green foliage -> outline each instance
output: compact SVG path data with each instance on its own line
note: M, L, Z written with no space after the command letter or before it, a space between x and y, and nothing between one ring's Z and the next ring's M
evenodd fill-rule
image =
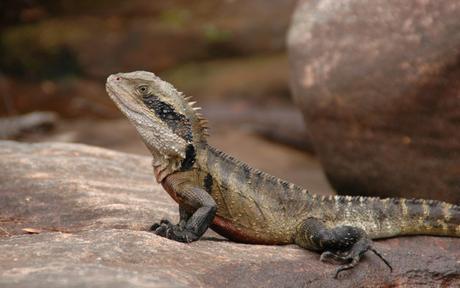
M165 24L172 27L177 28L184 28L184 26L188 23L191 18L191 14L189 10L185 9L172 8L170 9L163 10L159 16L160 21Z
M76 54L64 43L59 41L52 35L43 35L35 25L27 25L10 29L6 31L0 37L0 69L5 73L13 76L33 79L58 78L78 74L81 72Z
M212 24L205 24L207 25L203 25L202 30L203 30L203 34L207 42L212 44L215 43L221 43L230 41L232 36L230 31L224 30Z

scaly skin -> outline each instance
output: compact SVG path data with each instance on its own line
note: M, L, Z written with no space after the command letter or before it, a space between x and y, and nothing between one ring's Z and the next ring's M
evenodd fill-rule
M149 72L138 71L112 75L108 78L106 86L109 95L119 108L135 126L152 155L156 179L179 205L180 221L176 226L165 219L151 227L155 234L182 242L196 241L210 228L231 240L246 243L271 244L287 244L294 243L306 249L322 252L321 260L327 261L332 260L342 262L336 273L354 267L366 251L371 250L391 268L388 262L373 248L371 239L420 234L460 237L460 206L433 200L358 197L344 196L317 196L302 188L257 170L208 145L206 141L207 131L206 122L192 103L171 85Z

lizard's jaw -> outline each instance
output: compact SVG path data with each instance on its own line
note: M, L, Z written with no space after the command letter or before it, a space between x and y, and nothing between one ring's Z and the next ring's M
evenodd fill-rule
M120 82L121 78L116 74L112 74L107 78L106 85L106 90L108 94L111 98L116 104L122 112L125 112L124 109L128 109L134 112L136 112L134 108L135 107L129 107L132 105L126 99L122 96L123 94L127 95L129 92L124 89L123 88Z
M139 95L135 94L132 81L123 74L114 74L107 77L106 87L107 93L119 109L130 121L137 130L146 146L152 153L154 157L161 160L161 162L170 162L165 158L181 158L185 157L185 147L187 143L170 129L163 120L157 117L154 112L145 108L143 103L139 101Z
M129 101L128 97L130 92L124 88L121 82L122 78L117 74L112 74L107 78L106 85L106 90L109 96L115 103L119 110L125 114L130 120L134 122L138 125L150 127L145 120L148 115L136 106L133 101Z

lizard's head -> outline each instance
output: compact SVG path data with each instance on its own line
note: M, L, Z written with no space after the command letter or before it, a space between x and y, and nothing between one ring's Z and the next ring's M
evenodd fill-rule
M151 72L137 71L128 73L121 73L110 75L107 80L106 89L109 95L119 108L130 120L138 131L146 145L155 157L173 161L175 158L178 166L191 152L195 153L196 144L206 141L206 121L197 111L200 107L193 107L194 102L189 102L187 98L170 84L162 80Z

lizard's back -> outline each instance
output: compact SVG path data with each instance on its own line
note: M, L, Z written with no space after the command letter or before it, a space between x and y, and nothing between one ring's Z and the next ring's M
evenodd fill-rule
M359 227L366 231L371 238L384 238L400 235L423 234L460 236L460 207L456 205L439 201L430 200L364 197L338 196L327 196L311 194L307 190L250 167L246 164L226 154L211 146L207 145L203 148L204 153L198 157L198 162L202 183L216 201L218 207L217 216L213 229L234 241L275 244L291 243L297 227L301 222L310 217L323 219L326 224L331 227L343 225L350 225Z
M213 229L233 240L255 243L264 243L279 244L292 242L292 235L301 218L301 214L312 209L313 202L309 200L312 196L307 190L250 167L246 164L226 154L211 146L206 145L198 157L197 162L200 169L200 178L204 187L216 201L218 208L217 214L218 218L217 222L222 221L227 222L226 230L230 224L232 229L241 230L246 239L238 239L224 232L218 227L213 227Z

